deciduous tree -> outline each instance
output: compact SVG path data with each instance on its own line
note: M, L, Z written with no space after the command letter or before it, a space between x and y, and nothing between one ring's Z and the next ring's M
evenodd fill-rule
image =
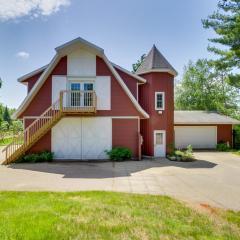
M215 66L210 62L205 59L200 59L195 63L191 62L185 67L182 81L176 85L175 94L175 108L179 110L200 110L217 111L229 115L236 117L239 117L239 100L238 89L234 87L229 85L226 80L228 73L215 68Z

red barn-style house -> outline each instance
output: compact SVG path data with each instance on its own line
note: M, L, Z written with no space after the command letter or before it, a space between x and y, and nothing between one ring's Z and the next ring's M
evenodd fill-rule
M165 156L175 141L176 147L185 148L188 144L192 144L194 148L214 148L219 140L232 144L232 125L240 123L231 118L214 113L200 112L196 111L188 112L174 112L174 77L178 75L176 71L154 45L142 64L134 74L109 61L105 54L103 49L81 38L77 38L56 48L56 53L49 64L19 78L19 82L27 86L28 94L13 116L17 119L22 119L24 124L24 131L22 136L16 137L12 143L4 149L6 156L5 163L15 162L22 154L46 150L53 151L56 159L74 160L107 159L106 151L116 147L126 147L132 150L134 159L140 159L142 155L157 157Z

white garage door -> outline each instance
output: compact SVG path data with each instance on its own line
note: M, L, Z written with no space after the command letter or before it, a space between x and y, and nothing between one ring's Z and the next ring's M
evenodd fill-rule
M107 117L84 117L80 118L74 117L76 118L64 118L59 121L52 129L52 150L54 153L55 159L84 159L106 159L107 157L105 150L108 150L112 148L112 122L111 118Z
M191 144L193 148L198 149L212 149L216 147L217 141L217 130L215 126L177 126L173 129L175 129L175 147L178 148L185 148L189 145Z

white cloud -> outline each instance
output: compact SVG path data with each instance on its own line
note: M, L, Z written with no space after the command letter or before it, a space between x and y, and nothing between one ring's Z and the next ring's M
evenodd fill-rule
M30 55L29 53L24 51L21 51L17 53L16 56L23 59L27 59L31 56Z
M0 0L0 20L4 21L21 17L26 16L37 17L42 15L46 16L56 12L60 9L61 6L67 6L70 4L70 0Z

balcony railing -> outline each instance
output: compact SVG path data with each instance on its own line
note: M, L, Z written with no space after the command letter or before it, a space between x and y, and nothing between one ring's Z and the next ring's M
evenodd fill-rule
M62 112L69 113L96 113L97 99L95 91L79 91L65 90L67 91L62 91L60 94L60 107L62 111Z

